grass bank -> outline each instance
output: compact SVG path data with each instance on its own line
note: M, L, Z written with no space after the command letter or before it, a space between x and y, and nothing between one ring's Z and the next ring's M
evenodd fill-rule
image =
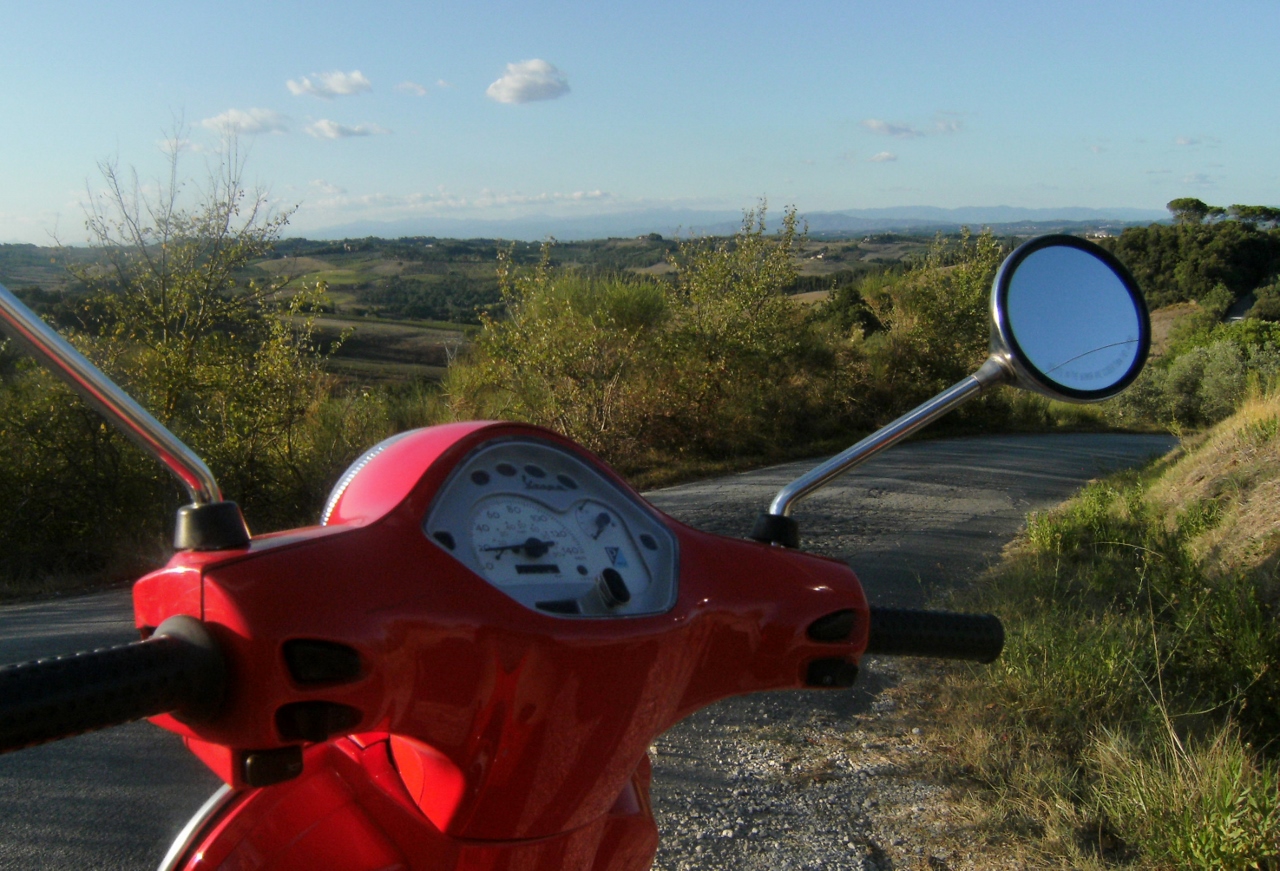
M1008 632L1007 650L996 665L949 673L935 698L939 722L947 723L938 747L945 772L991 792L979 824L989 837L1046 864L1082 867L1280 869L1280 581L1280 396L1248 401L1238 413L1151 467L1092 484L1065 506L1030 518L1025 533L1007 550L1003 562L951 606L1000 613Z

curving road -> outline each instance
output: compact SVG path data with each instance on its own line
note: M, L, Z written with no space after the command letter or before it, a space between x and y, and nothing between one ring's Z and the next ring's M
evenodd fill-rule
M912 443L880 456L796 507L805 547L853 563L874 603L921 604L932 585L961 582L991 559L1018 528L1027 512L1055 504L1088 480L1106 471L1137 464L1172 447L1173 439L1160 436L1091 434L992 437ZM177 739L146 724L132 725L0 757L0 868L152 870L176 832L217 785L216 779L182 749ZM720 866L704 858L701 832L687 817L702 798L731 793L732 775L707 759L733 758L724 742L744 741L743 728L764 718L845 717L869 704L876 684L873 677L859 693L780 695L724 702L686 720L662 739L655 769L654 800L664 839L660 867ZM134 639L127 592L0 607L0 662L14 662ZM795 463L646 494L657 506L686 523L730 535L743 535L777 489L811 465ZM776 861L776 844L761 843L761 867L788 867L793 863ZM756 867L751 854L732 854L742 860L740 867ZM836 836L824 830L813 835L829 841ZM790 840L805 843L800 830Z

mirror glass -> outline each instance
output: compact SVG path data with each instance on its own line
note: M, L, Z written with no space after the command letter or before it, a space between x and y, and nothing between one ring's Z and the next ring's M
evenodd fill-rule
M1141 352L1142 327L1139 306L1123 279L1105 262L1081 248L1053 244L1030 253L1017 266L1008 283L1006 300L1008 325L1027 362L1050 381L1068 389L1087 392L1104 391L1119 383L1129 374Z

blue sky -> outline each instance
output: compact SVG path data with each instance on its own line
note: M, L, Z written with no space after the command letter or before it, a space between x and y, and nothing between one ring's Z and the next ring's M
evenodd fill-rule
M179 121L186 127L183 169L199 178L224 126L239 127L249 181L264 185L280 207L297 206L289 233L304 235L349 222L426 216L497 219L535 214L574 215L655 207L741 209L763 198L809 211L906 205L1159 208L1176 196L1196 196L1215 204L1280 204L1280 86L1275 45L1280 33L1280 2L1001 3L717 2L576 3L96 3L4 3L3 89L0 93L0 241L82 242L83 203L103 158L136 168L145 182L164 172L163 141Z

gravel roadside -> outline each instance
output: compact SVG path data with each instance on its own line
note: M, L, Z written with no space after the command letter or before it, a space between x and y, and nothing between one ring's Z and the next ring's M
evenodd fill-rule
M919 715L931 666L868 658L852 691L772 693L726 700L688 717L654 743L653 803L662 841L654 868L662 871L785 869L928 869L932 871L1020 867L970 824L979 797L931 778L923 749L930 723ZM963 583L990 562L1021 526L1028 512L1053 506L1097 475L1141 462L1174 446L1169 437L1083 434L947 440L909 444L873 460L801 505L796 511L805 548L850 562L858 571L873 603L919 606L939 587ZM683 522L724 534L743 534L777 489L810 466L798 463L645 494L654 504Z

